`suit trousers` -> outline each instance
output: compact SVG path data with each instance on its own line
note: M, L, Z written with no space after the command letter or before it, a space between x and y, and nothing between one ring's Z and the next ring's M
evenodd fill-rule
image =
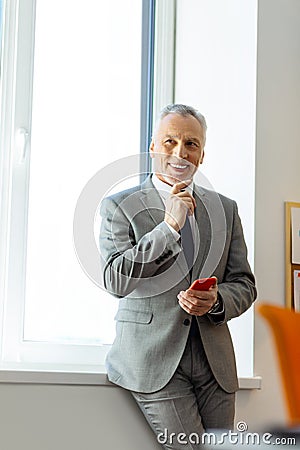
M164 449L188 450L201 449L202 434L206 431L216 429L228 430L233 429L235 406L235 393L227 393L217 383L208 363L199 333L190 334L180 363L175 373L167 385L155 393L145 393L131 392L141 410L155 434L158 441Z

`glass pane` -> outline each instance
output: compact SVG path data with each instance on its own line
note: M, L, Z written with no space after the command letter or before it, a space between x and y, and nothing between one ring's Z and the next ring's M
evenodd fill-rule
M102 167L119 158L139 153L140 129L141 30L142 4L140 0L100 2L96 0L81 1L76 0L37 2L34 73L28 232L25 322L25 340L41 340L98 343L111 343L114 336L114 316L118 301L105 293L89 280L81 268L75 255L72 230L74 212L77 200L85 184Z

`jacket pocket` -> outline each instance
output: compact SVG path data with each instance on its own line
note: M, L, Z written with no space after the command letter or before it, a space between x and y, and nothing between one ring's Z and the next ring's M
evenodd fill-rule
M124 322L130 322L137 323L148 324L152 321L153 313L150 311L137 311L125 309L119 309L115 317L116 322L117 321Z

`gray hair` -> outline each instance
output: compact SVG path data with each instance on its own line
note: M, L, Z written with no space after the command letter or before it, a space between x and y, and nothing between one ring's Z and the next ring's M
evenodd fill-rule
M193 107L182 104L169 104L162 109L158 117L154 130L155 133L155 131L159 122L170 113L173 113L186 117L190 115L196 118L197 120L200 124L203 130L204 134L204 139L206 136L207 126L205 118L199 111L194 108Z

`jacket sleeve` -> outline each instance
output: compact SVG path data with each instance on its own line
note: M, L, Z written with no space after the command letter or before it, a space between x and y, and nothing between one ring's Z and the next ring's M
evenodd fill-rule
M181 250L181 246L176 240L170 229L164 221L153 227L152 231L145 233L138 241L134 232L134 227L131 221L127 216L125 211L119 206L114 198L108 197L103 200L100 211L102 218L100 236L100 252L104 286L112 294L118 297L124 297L131 293L138 285L141 281L151 277L158 272L165 263L178 254Z

